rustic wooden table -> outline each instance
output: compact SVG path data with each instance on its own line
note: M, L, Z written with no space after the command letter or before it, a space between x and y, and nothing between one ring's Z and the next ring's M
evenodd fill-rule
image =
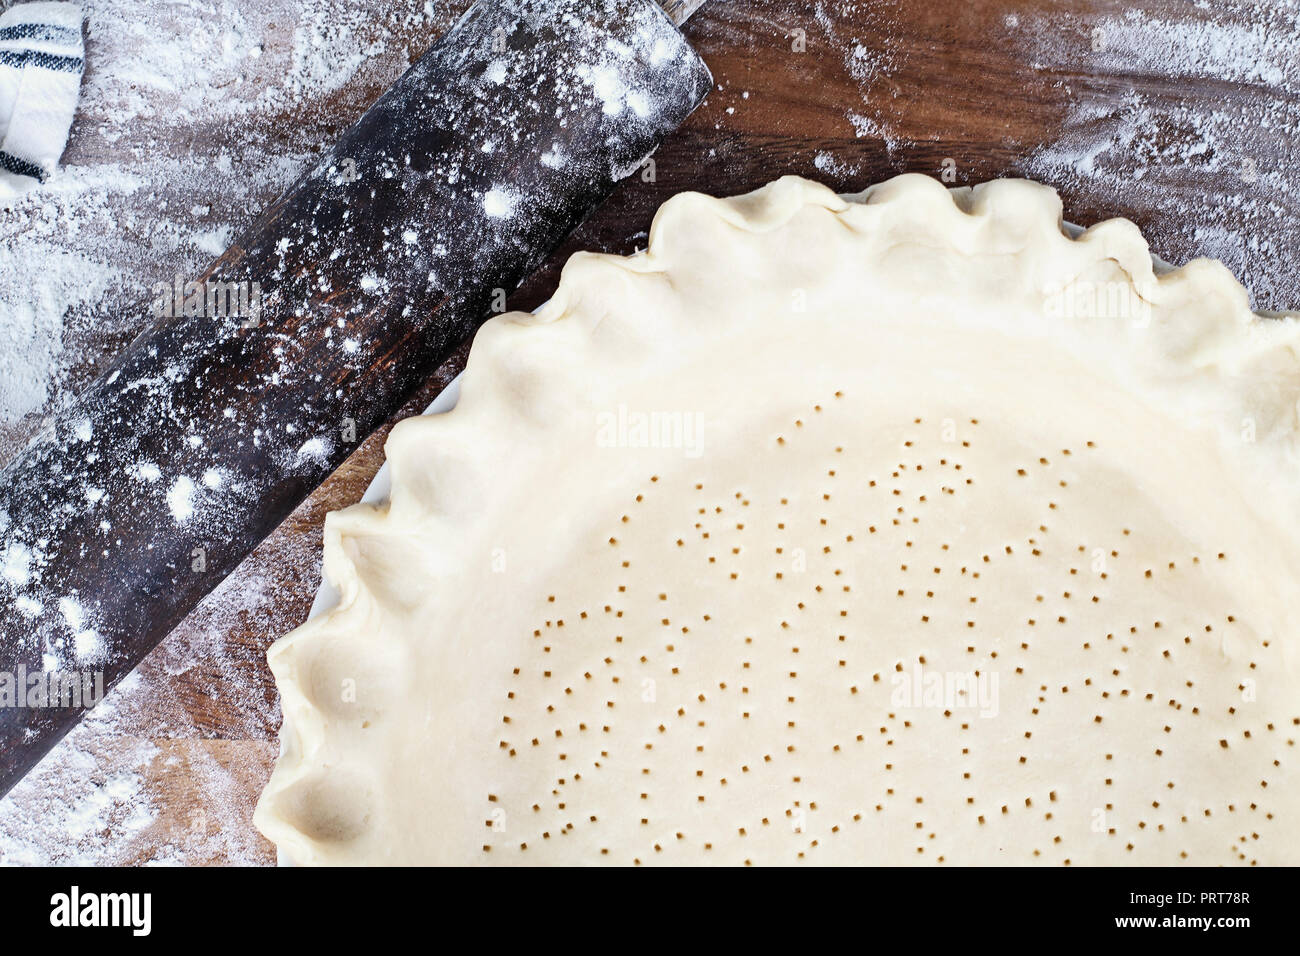
M712 69L717 85L709 100L655 155L655 181L632 176L513 299L512 307L529 309L546 298L567 255L578 248L625 253L644 243L652 212L666 197L686 188L725 194L747 191L785 173L798 173L852 192L904 170L928 173L960 186L1006 175L1038 178L1060 189L1068 219L1085 224L1121 214L1139 223L1160 255L1177 263L1202 253L1225 259L1252 290L1258 308L1300 307L1300 288L1291 259L1300 183L1294 155L1300 123L1300 28L1290 4L1093 0L873 0L811 3L710 0L685 29ZM111 862L271 863L275 852L251 827L251 809L274 759L279 718L276 691L263 657L268 644L303 619L318 587L320 530L326 513L357 500L383 460L385 429L363 444L147 661L111 706L15 791L8 817L35 828L56 819L66 832L29 840L28 855L70 840L83 846L48 850L52 858ZM147 225L160 208L203 211L234 196L248 215L273 198L294 170L354 119L465 5L357 1L326 6L317 26L344 17L363 53L380 30L388 33L339 89L274 100L235 128L193 110L147 115L112 138L104 134L117 114L90 101L79 118L65 162L84 168L142 162L148 146L198 157L239 156L217 183L203 177L151 182L123 201L140 241L121 246L146 286L193 263L195 252L160 251ZM302 7L289 0L265 0L242 12L242 42L258 42L267 84L302 47ZM90 358L68 376L68 389L94 373L95 357L111 355L133 331L105 322L69 333L91 343ZM463 365L463 348L393 420L420 410ZM93 86L98 54L123 48L91 33L86 83ZM2 432L9 449L36 425L26 419ZM79 830L69 819L89 813L95 823Z

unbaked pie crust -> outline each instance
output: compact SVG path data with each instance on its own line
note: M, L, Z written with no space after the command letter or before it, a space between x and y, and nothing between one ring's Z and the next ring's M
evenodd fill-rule
M658 211L645 253L573 256L554 297L539 313L498 316L478 332L454 412L402 421L388 440L392 499L329 515L323 569L342 594L338 606L277 642L269 655L284 701L283 753L257 809L256 823L295 863L492 864L1272 864L1300 862L1295 738L1300 735L1297 408L1300 386L1296 320L1252 314L1245 291L1220 263L1201 260L1159 276L1137 227L1114 219L1069 239L1052 189L1020 180L955 190L906 174L848 198L794 176L731 200L682 193Z

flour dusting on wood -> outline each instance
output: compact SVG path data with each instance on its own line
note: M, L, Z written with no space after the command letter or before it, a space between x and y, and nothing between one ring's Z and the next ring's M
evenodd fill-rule
M0 458L7 459L138 332L144 318L137 308L154 282L194 276L272 199L446 28L463 3L403 0L377 11L337 0L256 0L210 4L187 0L86 0L87 66L76 122L60 169L47 184L0 210ZM278 610L284 599L269 583L284 576L277 563L292 560L307 592L319 572L318 539L284 533L274 537L210 595L173 636L114 690L0 804L0 864L84 864L196 862L270 862L271 848L250 828L251 802L275 748L276 707L260 648L229 642L231 631L246 627L271 639L298 623ZM166 463L141 460L127 464L131 480L163 497L175 522L192 526L200 509L219 510L237 503L218 470L163 474ZM95 666L103 649L86 603L66 593L57 600L67 639L48 656L47 666ZM0 514L0 572L9 585L27 585L42 570L32 548L10 539ZM205 701L235 702L233 728L209 722ZM106 489L86 486L80 499L90 509L104 501ZM72 437L97 455L97 437L77 426ZM27 597L16 605L20 613L39 614L40 603ZM196 809L195 818L173 819L173 803Z
M1059 138L1036 149L1023 161L1023 173L1066 190L1112 196L1113 207L1146 210L1144 229L1156 252L1175 263L1199 256L1220 259L1248 285L1258 309L1300 309L1300 273L1295 268L1291 237L1282 226L1300 216L1300 144L1300 8L1291 0L1265 4L1229 2L1178 9L1176 17L1136 9L1087 17L1024 12L1012 34L1033 67L1068 95L1070 105ZM1143 79L1142 90L1122 84L1125 76ZM1206 107L1215 89L1221 106ZM1186 87L1198 91L1193 98L1178 95Z

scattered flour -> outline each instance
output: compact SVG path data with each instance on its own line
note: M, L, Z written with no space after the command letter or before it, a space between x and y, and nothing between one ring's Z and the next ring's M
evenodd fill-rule
M182 474L176 478L167 493L168 508L177 524L186 524L194 515L196 486L192 479Z
M838 158L834 153L827 151L818 151L814 158L814 165L819 171L838 176L848 176L855 172L853 168Z
M517 196L507 189L493 187L485 192L483 203L485 213L490 217L497 219L506 218L512 215L517 202Z
M87 714L82 723L0 801L0 865L247 864L274 862L274 850L251 826L252 807L277 748L278 709L265 672L264 644L237 637L241 634L276 636L298 624L285 613L286 604L297 610L319 580L318 542L287 527L277 531L205 600L167 640ZM223 699L221 739L212 740L205 703L212 699ZM298 600L285 600L284 563L293 565Z
M223 225L212 229L198 231L191 236L189 241L196 249L214 258L222 253L229 247L232 237L232 228L228 225Z
M422 52L464 6L445 0L397 0L380 9L341 0L86 0L87 64L76 120L60 168L44 186L0 209L0 458L6 459L138 332L153 283L195 276ZM141 666L120 684L0 802L0 864L273 863L273 849L250 827L252 804L276 747L278 712L264 660L265 642L298 624L282 612L287 589L298 588L294 618L319 580L318 536L278 532L223 582ZM199 507L219 509L236 491L216 470L180 480L151 461L138 461L130 473L165 498L176 521L197 525ZM104 650L94 621L74 598L63 598L64 634L43 657L50 670L78 661L92 669ZM35 572L29 548L0 538L0 575L11 585L24 586ZM43 610L39 602L23 597L13 606L33 618ZM76 439L97 448L101 437L74 431ZM103 489L86 488L87 506L102 500ZM211 702L223 701L215 740Z
M139 688L142 682L138 673L125 678L114 692L103 699L35 771L19 782L0 804L0 865L100 865L122 861L108 854L109 844L126 845L153 820L155 808L145 788L142 773L158 751L152 743L142 740L123 740L110 734L118 717L117 702Z
M1175 20L1139 10L1083 16L1022 12L1014 39L1043 75L1086 74L1058 82L1071 102L1059 138L1032 152L1023 162L1023 173L1073 193L1133 212L1159 255L1177 263L1200 255L1223 260L1251 291L1257 309L1300 308L1300 282L1286 225L1300 215L1300 30L1300 7L1292 0L1263 3L1231 1L1182 9ZM1118 85L1126 75L1142 78L1141 90L1170 90L1161 96ZM1179 97L1177 89L1195 86L1196 97ZM1108 82L1089 80L1090 71L1107 78ZM1206 94L1217 90L1218 106Z
M1138 222L1157 254L1175 264L1200 256L1221 259L1250 289L1256 309L1300 309L1300 272L1293 267L1291 224L1300 218L1300 0L1157 3L1135 9L1116 4L1031 5L998 17L984 43L1002 46L997 56L1025 64L1024 87L1034 100L1061 103L1038 143L1004 139L1001 158L987 156L987 124L932 109L924 98L945 84L934 72L947 56L957 61L972 54L965 44L934 50L944 32L914 36L904 24L926 20L900 11L896 0L817 0L809 5L782 0L752 11L718 9L723 39L753 43L755 36L789 44L797 28L807 30L808 55L834 55L859 94L840 105L855 138L885 146L889 170L861 148L822 149L811 157L813 168L857 189L890 172L911 169L938 175L939 156L954 155L962 170L978 165L980 176L1024 175L1060 189L1069 210L1095 218L1122 214ZM966 139L974 129L982 155L972 155ZM1007 103L989 104L992 115L1006 115ZM966 108L978 111L979 90L975 89Z
M7 459L39 428L41 419L84 383L139 330L139 309L154 282L193 276L226 249L250 216L276 196L447 26L459 8L448 0L398 0L379 11L340 0L84 0L87 63L76 120L59 170L43 187L0 209L0 459Z
M304 442L298 449L296 457L300 459L314 459L320 461L326 461L333 446L330 440L320 437L314 437Z
M0 244L0 420L14 420L45 406L60 368L64 346L64 317L71 309L92 309L120 277L117 269L81 253L44 240Z

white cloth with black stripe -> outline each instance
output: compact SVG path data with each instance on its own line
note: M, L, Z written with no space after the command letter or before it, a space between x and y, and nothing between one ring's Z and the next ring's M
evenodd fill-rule
M0 202L26 192L45 180L55 168L65 146L76 106L84 64L81 6L72 2L34 2L15 5L0 15Z

